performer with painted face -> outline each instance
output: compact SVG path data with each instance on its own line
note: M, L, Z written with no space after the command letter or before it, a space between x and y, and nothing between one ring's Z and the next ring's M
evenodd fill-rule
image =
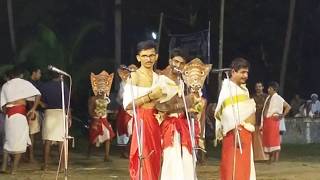
M90 127L89 132L89 139L90 143L89 148L89 154L90 156L91 146L94 145L98 147L103 143L105 144L105 152L104 161L111 161L109 155L110 146L110 142L115 135L110 124L107 119L107 107L111 100L108 98L110 91L113 79L113 73L109 75L106 71L102 71L100 74L96 75L92 73L90 77L91 81L92 89L94 93L94 96L90 97L88 103L88 109L91 119Z

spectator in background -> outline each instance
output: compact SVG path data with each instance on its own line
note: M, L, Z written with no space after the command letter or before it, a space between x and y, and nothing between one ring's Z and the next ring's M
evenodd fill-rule
M61 82L59 74L51 72L50 77L51 75L51 80L43 84L41 88L43 96L42 100L46 104L45 115L43 123L42 134L42 138L44 141L44 161L43 170L46 171L48 166L49 159L50 153L50 149L53 142L58 142L59 148L59 154L62 149L64 138L64 123L62 105ZM65 108L68 104L69 94L69 89L65 85L64 88ZM71 125L71 114L69 111L68 121L69 119L69 128ZM60 168L60 169L64 169L64 158L62 158L62 162ZM60 154L65 154L63 152Z
M269 158L269 162L276 161L274 162L278 161L281 147L280 144L280 120L288 114L291 108L289 104L277 93L279 88L279 84L276 82L270 82L268 88L268 92L269 96L267 98L262 111L263 118L262 120L260 129L263 131L263 144L265 153L268 153L270 157Z
M319 116L320 112L320 101L318 99L318 95L316 93L312 93L314 94L311 94L311 112L313 113L314 117L315 117Z
M254 131L252 136L253 140L253 146L254 160L257 161L261 161L268 160L268 155L265 153L264 152L262 142L262 137L260 129L259 130L261 123L261 117L263 108L265 101L268 96L267 94L263 92L264 88L262 82L257 82L255 85L255 94L252 96L256 104L256 110L255 117L256 115L255 133Z
M304 104L301 105L299 109L299 113L294 116L296 117L313 117L313 113L311 111L311 106L312 102L311 100L307 100Z
M299 94L295 94L293 98L290 102L290 105L292 108L290 111L289 115L293 117L294 116L299 113L299 109L301 106L302 105L305 103L305 100L301 98Z
M28 158L29 162L34 162L34 152L33 152L35 144L35 135L39 133L40 131L41 124L41 120L40 120L42 116L41 115L40 108L44 108L44 103L40 101L39 104L40 105L36 110L34 119L30 119L28 122L29 126L29 130L31 142L32 145L28 147L28 153L29 157ZM29 68L30 76L29 82L31 82L40 92L41 90L41 82L40 80L42 75L41 72L40 68L35 66L31 66L33 67ZM27 101L27 109L28 109L33 106L34 101Z

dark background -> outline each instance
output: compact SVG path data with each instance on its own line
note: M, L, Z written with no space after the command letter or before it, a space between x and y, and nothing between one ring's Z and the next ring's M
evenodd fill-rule
M114 72L115 10L115 0L14 0L13 5L14 29L16 37L17 51L15 55L11 48L8 18L7 1L0 1L0 74L11 64L36 64L44 68L49 64L55 65L71 73L74 79L73 100L73 106L78 107L80 114L85 109L88 96L91 92L89 81L89 72L99 73L103 68L110 72ZM251 91L255 82L260 80L266 83L272 80L279 81L281 63L287 26L289 6L289 0L278 1L274 0L227 0L225 6L224 39L224 67L228 66L232 59L239 56L246 58L250 61L251 67L248 85ZM211 20L211 61L216 68L218 64L218 47L220 0L164 0L160 1L140 0L122 0L122 55L121 64L128 64L136 63L135 56L135 46L138 41L151 39L151 31L158 32L160 13L164 12L163 27L159 52L160 56L158 67L163 68L167 65L168 55L169 34L189 33L198 31L208 28L208 21ZM288 62L284 95L288 102L295 93L301 94L307 100L312 92L320 93L320 86L317 73L319 69L320 47L320 1L316 0L296 1L293 30ZM217 96L217 75L211 75L207 91L210 101L215 101ZM116 93L116 88L114 88L111 99Z

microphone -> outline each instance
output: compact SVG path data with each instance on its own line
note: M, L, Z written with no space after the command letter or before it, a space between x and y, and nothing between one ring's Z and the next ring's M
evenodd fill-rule
M210 71L213 73L217 73L229 71L233 70L230 68L223 68L221 69L214 69Z
M61 70L51 65L48 65L48 70L55 72L62 75L69 76L71 76L69 74L64 71Z
M124 65L120 65L120 68L124 70L126 70L130 72L134 72L137 71L132 68L130 68Z

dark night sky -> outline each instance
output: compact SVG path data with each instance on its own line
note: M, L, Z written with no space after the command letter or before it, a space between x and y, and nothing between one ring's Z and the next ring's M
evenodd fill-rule
M280 67L288 16L289 0L278 1L272 0L227 0L225 10L224 66L228 66L232 58L239 56L247 58L252 64L249 83L250 88L256 80L267 82L273 80L279 81ZM97 57L111 60L114 56L114 1L92 0L93 1L74 0L70 1L38 0L31 1L21 0L13 2L16 38L18 50L37 33L38 24L44 24L53 29L62 42L74 33L79 25L92 21L98 21L104 24L103 30L89 33L84 39L79 52L76 57L77 63L87 63L90 58ZM123 0L122 10L122 48L122 63L127 64L135 63L134 50L136 42L150 38L149 32L158 30L160 11L165 13L160 50L159 67L166 67L169 40L168 33L186 33L206 29L209 19L212 23L211 39L212 49L212 61L215 67L218 63L219 1L201 0L196 1L176 0L151 1L143 0L130 1ZM320 85L317 81L318 77L316 73L320 66L320 26L319 22L320 16L320 0L307 0L305 1L297 1L291 45L288 64L288 70L285 91L285 98L290 99L295 92L302 94L306 99L313 92L320 93ZM13 55L11 50L7 15L6 2L1 0L0 5L0 48L1 64L12 63ZM193 26L187 24L188 13L198 11L197 20ZM210 85L216 86L216 77L212 76ZM265 55L265 60L262 59L262 48Z

